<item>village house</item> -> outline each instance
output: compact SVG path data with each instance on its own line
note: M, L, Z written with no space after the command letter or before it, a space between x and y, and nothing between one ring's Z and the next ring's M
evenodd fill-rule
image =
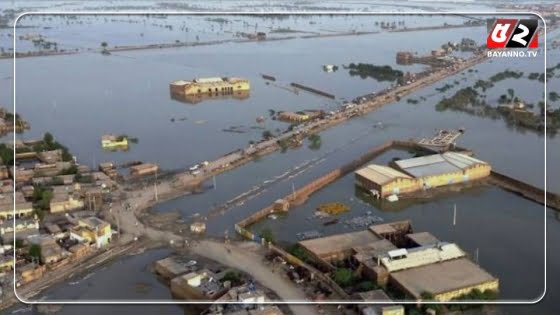
M50 203L50 212L54 214L55 213L65 212L75 210L81 209L84 207L84 203L81 199L74 198L72 194L64 193L55 193Z
M24 239L30 236L39 234L39 222L37 219L33 219L16 219L15 228L15 237L18 239ZM5 220L0 223L0 235L4 244L12 244L14 237L14 225L12 220Z
M18 281L16 282L16 286L19 286L23 284L28 283L37 279L41 278L47 267L34 263L28 263L28 264L21 266L16 267Z
M206 269L204 269L179 276L171 280L171 291L174 296L179 298L188 299L215 300L224 294L228 289L219 281L214 273Z
M56 163L49 164L37 163L34 167L34 175L37 176L55 176L59 174L63 171L70 168L73 165L69 162L54 162Z
M13 270L14 264L14 259L12 255L3 255L1 256L0 257L0 272L6 272L12 270Z
M15 181L16 186L21 185L23 185L31 181L35 173L33 169L26 169L22 167L11 167L10 170L10 175Z
M13 181L10 179L6 179L4 180L0 180L0 193L4 194L5 193L12 193L14 189L13 185Z
M76 240L80 242L85 242L91 244L95 244L96 247L99 248L106 246L110 243L112 234L112 232L110 224L94 216L83 218L77 218L77 225L73 227L70 231L70 239Z
M46 222L42 224L45 230L48 234L56 239L61 239L65 237L66 237L66 233L64 233L58 224L50 222Z
M39 152L37 155L38 160L46 164L50 164L62 161L62 150L58 149L56 150Z
M50 264L58 262L65 258L69 256L69 253L64 251L57 243L53 237L49 235L38 235L27 238L30 244L38 245L41 249L41 254L40 259L42 264Z
M73 254L75 259L77 259L81 258L85 256L91 251L91 247L89 245L82 243L77 243L79 244L72 245L72 246L68 248L68 251Z
M14 195L16 204L15 209L15 214L16 218L26 217L30 217L33 213L33 207L31 202L27 202L24 197L22 192L16 191L15 195L11 192L0 195L0 219L4 220L13 218L14 212Z

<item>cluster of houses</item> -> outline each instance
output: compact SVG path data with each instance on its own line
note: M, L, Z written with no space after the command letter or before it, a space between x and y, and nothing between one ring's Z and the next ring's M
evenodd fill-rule
M111 241L113 231L109 223L99 218L97 214L104 202L109 202L110 192L116 183L106 174L101 171L91 170L88 166L80 165L74 160L64 159L63 149L37 152L32 149L46 147L37 145L38 141L23 142L18 140L11 148L16 150L16 166L0 165L0 236L2 243L0 254L0 271L5 272L15 268L17 274L16 285L21 285L42 277L45 272L62 267L108 245ZM16 257L14 266L14 252Z
M161 277L163 281L169 284L173 297L178 299L208 301L215 302L209 307L201 310L203 314L210 315L241 314L254 315L280 315L284 313L276 306L263 304L268 298L265 292L252 281L234 270L229 269L219 265L214 267L211 262L202 267L196 260L189 260L183 256L171 256L154 262L154 271ZM238 304L230 304L230 302L238 302Z

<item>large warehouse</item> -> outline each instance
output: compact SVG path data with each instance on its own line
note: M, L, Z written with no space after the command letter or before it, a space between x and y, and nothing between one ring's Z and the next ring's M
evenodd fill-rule
M411 176L396 170L390 167L386 166L372 164L360 169L355 172L355 180L357 185L371 192L375 197L384 198L393 194L397 195L401 193L412 192L421 188L421 185L419 181Z
M401 171L419 180L422 188L429 188L464 182L471 180L483 178L490 175L491 170L491 166L485 162L464 154L453 152L447 152L442 154L438 154L397 161L392 162L397 170Z
M406 269L396 272L390 273L391 283L416 300L422 300L422 293L430 293L438 301L448 301L469 293L476 289L482 292L488 290L495 291L499 291L499 280L465 257L428 264L414 268Z

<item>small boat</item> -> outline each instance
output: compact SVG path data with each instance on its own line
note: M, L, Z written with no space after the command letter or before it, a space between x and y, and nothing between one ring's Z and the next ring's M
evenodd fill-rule
M337 218L330 220L323 223L324 226L333 225L338 223L339 221L339 219Z
M267 217L270 219L275 220L279 217L276 215L272 214Z

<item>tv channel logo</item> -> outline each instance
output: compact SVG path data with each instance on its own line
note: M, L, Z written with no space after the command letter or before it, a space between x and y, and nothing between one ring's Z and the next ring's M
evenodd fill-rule
M492 20L488 20L488 27L487 48L538 48L538 19L494 19Z

